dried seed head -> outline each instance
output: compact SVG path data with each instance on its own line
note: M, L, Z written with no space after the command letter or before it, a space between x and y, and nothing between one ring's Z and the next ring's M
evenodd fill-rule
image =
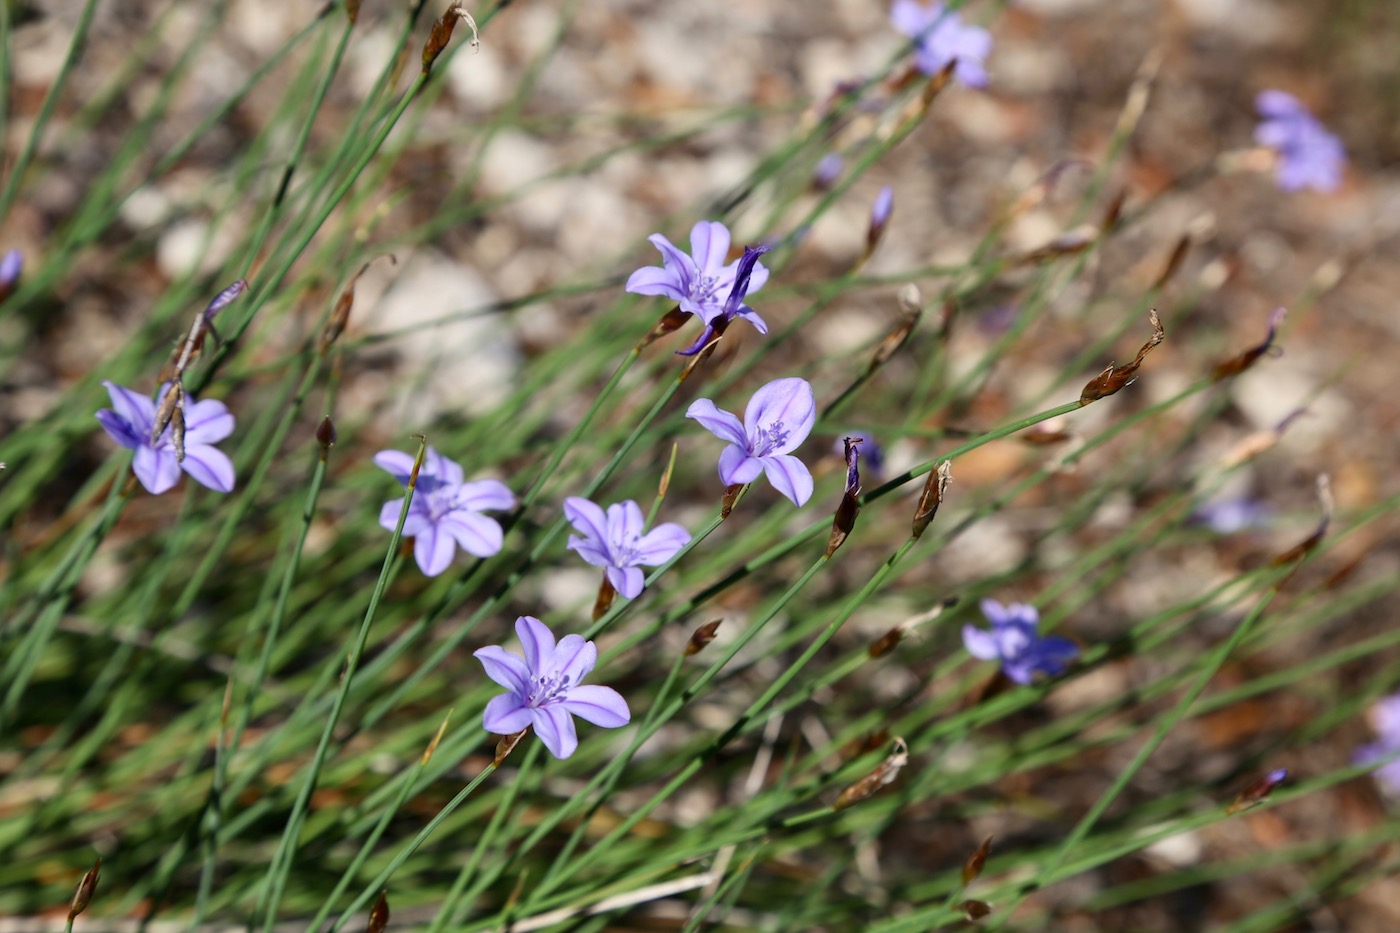
M1266 337L1263 342L1246 350L1239 354L1216 365L1213 371L1212 378L1216 381L1235 376L1247 370L1261 357L1273 348L1277 331L1286 314L1286 309L1279 307L1272 312L1269 319Z
M963 885L966 886L981 875L986 861L990 853L993 837L988 836L966 860L962 872Z
M430 75L433 65L450 40L458 19L465 20L472 32L471 46L475 50L480 48L479 34L474 20L458 1L454 0L440 19L434 22L428 39L424 46L422 54L422 75L426 77Z
M868 649L868 654L871 659L879 658L895 648L903 638L904 630L902 626L894 626L883 635L871 643Z
M867 376L885 364L907 341L922 315L922 308L916 305L911 309L907 309L904 317L899 324L884 337L876 348L867 367Z
M902 738L894 737L894 748L887 758L871 772L842 791L832 809L839 811L868 798L882 788L893 782L908 762L908 746Z
M99 855L93 867L84 874L77 887L71 901L67 919L69 924L87 908L95 892L99 879L101 864L101 859Z
M326 415L316 429L315 436L323 451L327 451L337 443L338 435L330 415Z
M501 737L496 745L493 763L498 768L529 732L531 727L527 726L525 729L513 734Z
M662 316L647 335L634 348L639 351L653 342L679 329L693 316L690 312L682 311L678 305Z
M390 913L386 895L386 891L381 891L375 903L371 909L368 920L368 933L382 933L387 926L390 917Z
M951 480L951 461L943 461L936 470L930 472L917 504L912 524L912 538L919 539L934 518L946 492L946 488Z
M1082 391L1079 403L1081 407L1114 394L1134 381L1138 370L1146 356L1165 339L1165 334L1156 310L1152 309L1149 313L1149 319L1153 328L1153 335L1141 348L1133 360L1121 367L1109 366L1098 376L1087 384Z

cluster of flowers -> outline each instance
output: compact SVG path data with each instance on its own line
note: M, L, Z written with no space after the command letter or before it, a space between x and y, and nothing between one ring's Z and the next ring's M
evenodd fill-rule
M531 726L554 757L567 758L578 746L573 716L609 729L631 721L625 698L611 688L580 683L596 664L597 646L574 633L558 641L540 620L524 615L515 622L524 657L492 645L475 652L489 677L508 691L487 703L482 723L491 733L512 734ZM812 386L804 379L789 376L765 384L750 397L742 419L705 397L692 402L685 414L727 444L719 456L718 473L726 487L746 485L764 474L774 489L800 507L813 496L811 471L793 452L808 438L817 417ZM704 220L692 227L688 254L659 233L648 238L661 253L662 265L639 268L625 283L628 293L666 298L704 323L700 336L680 355L699 355L739 317L766 335L768 325L746 302L770 277L760 258L769 247L746 247L741 257L728 262L732 236L723 223ZM213 445L231 435L236 421L223 402L186 398L179 426L161 418L153 399L106 381L112 407L96 414L110 438L134 452L133 471L142 486L155 495L173 488L182 470L203 486L225 493L234 489L233 462ZM505 530L485 512L512 510L517 502L509 488L497 479L466 480L463 466L428 446L402 530L413 542L415 562L427 577L448 569L458 547L480 559L499 553ZM631 499L604 507L583 497L568 497L562 510L575 531L566 545L590 565L603 568L606 584L626 599L638 597L646 584L641 568L666 565L691 542L691 535L676 522L649 529L639 505ZM991 628L963 627L965 649L975 658L999 662L1002 675L1019 685L1062 673L1079 655L1079 647L1064 637L1039 635L1037 611L1029 605L984 600L980 606ZM1337 187L1345 157L1342 146L1297 100L1280 91L1265 91L1256 103L1263 120L1256 141L1278 153L1278 183L1285 189ZM890 14L895 28L912 39L915 66L929 75L948 69L965 86L984 87L992 37L984 27L965 25L957 12L911 0L896 0ZM1400 696L1381 706L1386 724L1381 741L1360 751L1368 760L1400 749ZM402 451L385 450L373 462L407 488L416 458ZM883 229L892 208L892 190L881 190L872 215L872 231ZM14 251L0 262L0 281L8 289L19 276L20 256ZM385 529L397 529L404 498L384 503L378 520ZM847 443L847 494L859 489L858 449ZM1382 768L1382 776L1400 786L1399 762ZM839 157L828 157L820 171L833 177L840 171ZM153 398L166 398L168 383Z

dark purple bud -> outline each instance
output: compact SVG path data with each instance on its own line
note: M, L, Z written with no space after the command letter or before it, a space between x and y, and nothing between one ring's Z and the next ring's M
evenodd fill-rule
M317 441L323 450L328 450L336 444L338 437L336 429L331 418L328 414L323 419L316 430L315 435Z
M98 884L101 864L101 859L99 855L93 867L86 872L80 881L72 898L67 918L68 924L71 925L75 918L83 912L89 904Z
M1288 773L1287 769L1276 769L1257 779L1242 791L1227 809L1227 814L1234 814L1252 808L1267 798L1287 777Z
M708 345L715 336L717 332L715 327L707 324L703 331L691 345L681 350L675 351L676 355L691 357L696 355Z
M1250 367L1262 356L1271 350L1278 330L1286 314L1286 309L1279 307L1272 312L1269 319L1266 338L1262 343L1218 364L1213 371L1213 379L1218 381L1242 373Z
M23 256L19 249L12 249L0 257L0 298L8 296L15 288L22 272Z
M838 153L832 152L822 157L816 165L813 175L813 185L819 190L825 191L831 188L839 177L844 167L844 160Z
M383 933L390 919L390 912L385 891L381 891L369 914L367 933Z
M218 293L205 309L204 316L206 322L210 321L222 310L230 304L249 288L247 280L240 279Z
M881 189L873 203L867 237L867 248L872 249L880 240L892 214L893 204L893 188L887 185Z
M753 270L759 259L764 254L771 251L772 247L767 245L756 247L745 247L744 253L738 264L734 283L723 310L724 318L731 319L737 315L743 304L748 291Z
M846 495L851 496L859 495L860 489L859 462L860 450L859 446L866 440L861 437L847 437L843 439L845 449L844 456L847 467L847 476L845 490Z

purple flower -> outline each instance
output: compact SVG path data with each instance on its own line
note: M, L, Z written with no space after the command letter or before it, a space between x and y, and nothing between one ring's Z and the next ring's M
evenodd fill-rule
M1340 185L1342 169L1346 161L1345 151L1339 139L1331 133L1293 96L1279 90L1265 90L1256 97L1256 109L1262 118L1254 133L1256 142L1277 152L1279 156L1276 179L1281 190L1292 191L1310 187L1320 191L1333 191Z
M663 254L663 267L648 266L634 271L626 284L626 291L643 295L661 295L677 301L681 310L700 316L707 326L706 340L718 319L730 320L736 316L745 317L760 333L767 334L767 326L754 310L742 303L748 292L759 290L768 279L769 271L756 259L769 248L746 249L743 257L725 265L732 236L721 222L701 221L692 228L690 241L693 257L679 250L662 234L655 234L648 238Z
M955 60L954 75L958 81L969 87L983 87L988 82L984 64L992 45L990 33L982 27L963 25L960 14L946 10L940 2L927 7L914 0L896 0L891 10L891 23L895 29L915 41L915 64L921 72L930 75L938 73Z
M1240 531L1267 525L1272 517L1272 511L1267 503L1243 498L1222 500L1206 503L1198 507L1191 515L1191 521L1204 525L1216 533L1223 535L1233 534Z
M815 403L810 383L800 378L792 377L773 381L760 388L748 403L742 424L735 415L718 409L710 399L697 399L687 410L686 417L694 419L713 434L731 444L722 452L719 462L719 476L726 485L747 484L764 472L775 489L799 506L805 504L813 492L813 480L807 467L790 453L806 439L815 422Z
M1389 756L1400 754L1400 692L1381 699L1370 710L1370 721L1377 734L1377 741L1360 747L1353 753L1353 761L1357 764L1364 764ZM1380 766L1375 771L1375 778L1387 792L1394 795L1400 795L1400 757L1388 763Z
M509 691L488 701L483 717L483 728L498 735L513 735L531 725L554 758L564 759L573 754L578 744L573 715L604 728L617 728L630 722L630 711L624 698L611 687L579 684L597 663L596 645L577 634L567 635L556 644L550 629L534 617L522 616L516 620L516 630L524 652L524 659L497 646L489 646L473 652L491 679Z
M443 572L453 560L456 546L479 558L491 557L502 549L503 532L498 522L482 514L483 510L506 510L515 506L515 498L507 486L497 480L464 481L464 472L459 464L442 456L433 447L428 447L423 465L419 473L413 499L403 527L403 535L415 538L415 561L426 576L435 576ZM374 463L391 474L406 487L413 468L414 456L399 451L384 450L374 456ZM391 531L396 528L403 501L402 497L385 504L381 509L380 525Z
M813 184L820 190L828 190L833 187L844 168L844 159L839 153L831 152L823 156L816 164L813 174Z
M1017 684L1029 684L1037 672L1052 677L1062 672L1067 664L1079 656L1079 648L1067 638L1056 636L1038 636L1038 612L1033 606L1015 603L1005 606L992 599L983 599L979 606L992 627L989 631L965 624L962 635L965 647L974 657L984 660L1000 660L1004 674Z
M835 439L832 448L833 453L844 458L845 454L845 438L860 442L860 456L864 458L866 469L878 478L883 474L884 466L884 451L882 446L874 441L868 432L852 431Z
M0 289L7 293L13 290L18 281L22 271L23 255L19 249L11 249L0 258Z
M639 566L657 566L669 560L691 540L690 534L677 523L665 523L644 534L644 519L640 507L633 499L608 506L606 513L594 503L579 496L565 499L564 511L571 524L584 537L570 536L567 547L576 551L590 565L607 568L606 575L616 591L626 598L635 598L643 590L644 578Z
M221 492L231 492L235 481L235 470L230 458L212 445L230 436L236 421L222 402L211 400L196 402L191 396L185 399L184 460L178 460L171 427L167 426L156 441L151 440L157 408L151 398L104 380L113 408L98 410L96 416L107 434L122 447L135 450L132 469L146 491L158 495L177 484L181 468L203 486ZM167 383L159 388L158 396L163 397L169 387Z

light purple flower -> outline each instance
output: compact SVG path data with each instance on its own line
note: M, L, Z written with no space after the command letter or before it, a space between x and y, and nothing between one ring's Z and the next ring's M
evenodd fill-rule
M569 758L579 745L572 715L604 728L617 728L630 722L630 711L624 698L611 687L579 684L597 663L596 645L577 634L568 634L556 644L550 629L534 617L522 616L515 623L524 654L523 658L496 645L474 651L489 678L509 691L490 700L483 714L483 727L497 735L513 735L531 725L550 753L557 759Z
M1272 518L1272 511L1268 503L1242 498L1219 500L1202 504L1191 515L1192 521L1206 526L1217 534L1226 535L1267 525Z
M614 589L625 598L635 598L643 590L644 576L639 567L663 565L691 540L691 535L677 523L665 523L644 534L644 517L637 502L630 500L608 506L605 516L603 509L589 500L577 496L565 499L564 511L571 524L584 537L570 536L567 547L576 551L590 565L607 568L606 574Z
M965 86L981 88L987 84L985 61L991 50L992 41L988 30L977 26L964 26L960 14L947 10L940 2L927 7L915 0L896 0L891 10L891 23L895 29L915 40L915 64L922 73L936 75L951 62L956 61L953 74Z
M805 504L813 492L813 480L807 467L790 453L806 439L816 421L815 402L810 384L801 378L791 377L773 381L757 390L747 405L743 422L731 413L719 410L710 399L697 399L687 410L686 417L694 419L713 434L731 445L722 452L719 462L719 476L726 485L747 484L764 472L775 489L799 506Z
M1003 673L1011 680L1019 684L1030 684L1037 672L1053 677L1062 672L1067 664L1079 657L1079 648L1069 639L1057 636L1041 636L1037 633L1038 611L1030 605L1015 603L1005 606L993 599L983 599L980 604L981 611L991 624L990 632L968 624L963 627L963 641L970 654L979 659L1000 661Z
M1340 184L1343 166L1346 162L1345 150L1340 140L1332 134L1293 96L1279 90L1265 90L1256 97L1256 109L1262 119L1254 134L1257 143L1278 152L1276 182L1282 190L1293 191L1310 187L1323 192L1335 190Z
M816 164L813 174L813 183L820 190L828 190L833 187L844 168L844 159L839 153L831 152L823 156Z
M10 249L0 259L0 290L9 293L17 283L22 272L23 256L19 249Z
M662 234L654 234L648 238L663 254L663 267L648 266L634 271L626 283L626 291L643 295L661 295L677 301L682 311L698 315L707 324L706 339L717 320L743 316L761 333L767 334L767 325L753 310L743 303L747 293L758 291L768 279L769 271L756 259L768 248L746 249L743 257L725 265L731 241L730 232L722 222L701 221L692 228L690 241L693 258L676 247Z
M414 495L402 534L415 538L414 553L416 562L426 576L437 576L449 567L458 544L471 555L481 558L492 556L502 550L503 530L497 521L481 513L485 510L506 510L515 506L515 497L504 484L497 480L464 481L463 467L428 446L418 477ZM406 488L412 470L415 456L395 450L384 450L374 456L374 463L391 474ZM402 497L384 504L379 519L381 526L391 531L396 528L403 501Z
M1400 754L1400 692L1381 699L1371 707L1369 716L1372 726L1377 734L1377 741L1357 748L1353 755L1353 761L1357 764L1364 764L1388 756ZM1376 779L1389 794L1400 796L1400 756L1392 761L1377 768L1375 772Z
M98 410L96 416L107 434L122 447L134 450L133 471L146 490L157 496L177 484L181 468L203 486L224 493L232 491L235 480L235 470L230 458L212 445L230 436L236 421L222 402L211 400L196 402L191 396L185 399L184 461L178 461L171 426L167 426L154 443L151 439L157 409L152 399L108 381L104 380L113 408ZM167 383L159 388L158 397L164 397L168 387Z

